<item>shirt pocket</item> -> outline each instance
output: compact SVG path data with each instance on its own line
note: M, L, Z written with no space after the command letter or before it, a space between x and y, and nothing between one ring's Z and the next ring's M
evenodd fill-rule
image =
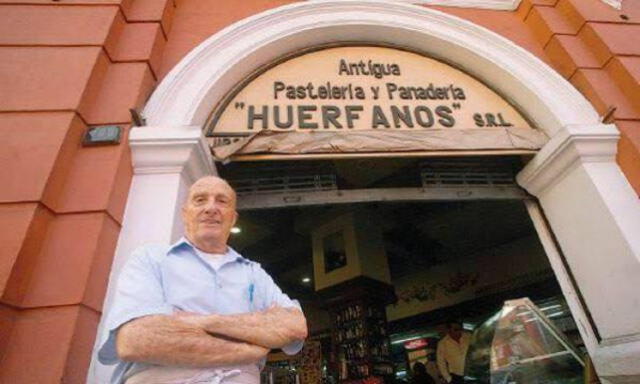
M167 303L173 306L177 310L199 313L203 314L216 312L216 298L218 289L216 286L214 276L206 270L200 271L170 270L165 270L163 274L165 281L165 292Z
M245 276L235 276L235 278L225 279L220 288L219 293L218 300L221 305L220 313L231 314L245 313L254 311L256 296L255 286L252 282L251 279Z

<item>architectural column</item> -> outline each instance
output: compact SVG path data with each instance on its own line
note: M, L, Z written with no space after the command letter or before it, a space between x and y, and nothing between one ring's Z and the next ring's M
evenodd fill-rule
M216 173L207 144L201 134L201 126L190 126L186 127L137 127L132 129L129 139L132 155L132 163L134 171L121 231L114 257L106 296L103 307L103 314L107 313L110 307L115 283L122 267L134 249L146 243L155 243L170 244L182 235L181 206L188 192L189 187L198 177ZM102 384L108 382L113 368L100 365L94 357L89 372L88 383ZM103 315L94 349L94 354L106 335L103 325Z
M580 322L591 322L591 334L584 337L599 375L613 383L625 383L640 379L640 368L635 364L640 348L640 297L637 292L640 281L640 202L635 196L632 188L615 161L618 132L615 126L602 124L590 126L569 126L559 131L518 176L519 183L537 197L561 249L570 279L574 281L580 297L572 297L583 302L573 304L581 306L584 312L576 316Z

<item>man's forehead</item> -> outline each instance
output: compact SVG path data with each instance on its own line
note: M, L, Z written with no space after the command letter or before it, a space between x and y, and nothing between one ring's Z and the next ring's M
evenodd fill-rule
M223 179L215 177L205 177L198 180L191 186L190 190L190 194L197 192L225 192L235 197L235 193L229 184Z

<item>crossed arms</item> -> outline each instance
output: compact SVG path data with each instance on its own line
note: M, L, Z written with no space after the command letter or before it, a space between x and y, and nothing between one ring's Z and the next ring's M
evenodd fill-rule
M307 335L307 326L303 313L297 309L289 309L273 306L264 311L233 315L197 315L191 314L153 315L138 318L121 326L117 334L116 343L117 354L123 361L142 362L163 365L195 367L207 367L251 363L259 361L273 348L281 348L295 341L304 340Z

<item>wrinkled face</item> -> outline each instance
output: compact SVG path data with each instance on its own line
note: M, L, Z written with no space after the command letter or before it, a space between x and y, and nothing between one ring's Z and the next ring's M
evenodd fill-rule
M204 177L195 182L190 189L189 196L182 209L183 219L187 238L199 248L207 250L206 244L216 244L220 246L225 246L231 230L237 219L236 204L236 195L232 188L222 179L215 177Z

